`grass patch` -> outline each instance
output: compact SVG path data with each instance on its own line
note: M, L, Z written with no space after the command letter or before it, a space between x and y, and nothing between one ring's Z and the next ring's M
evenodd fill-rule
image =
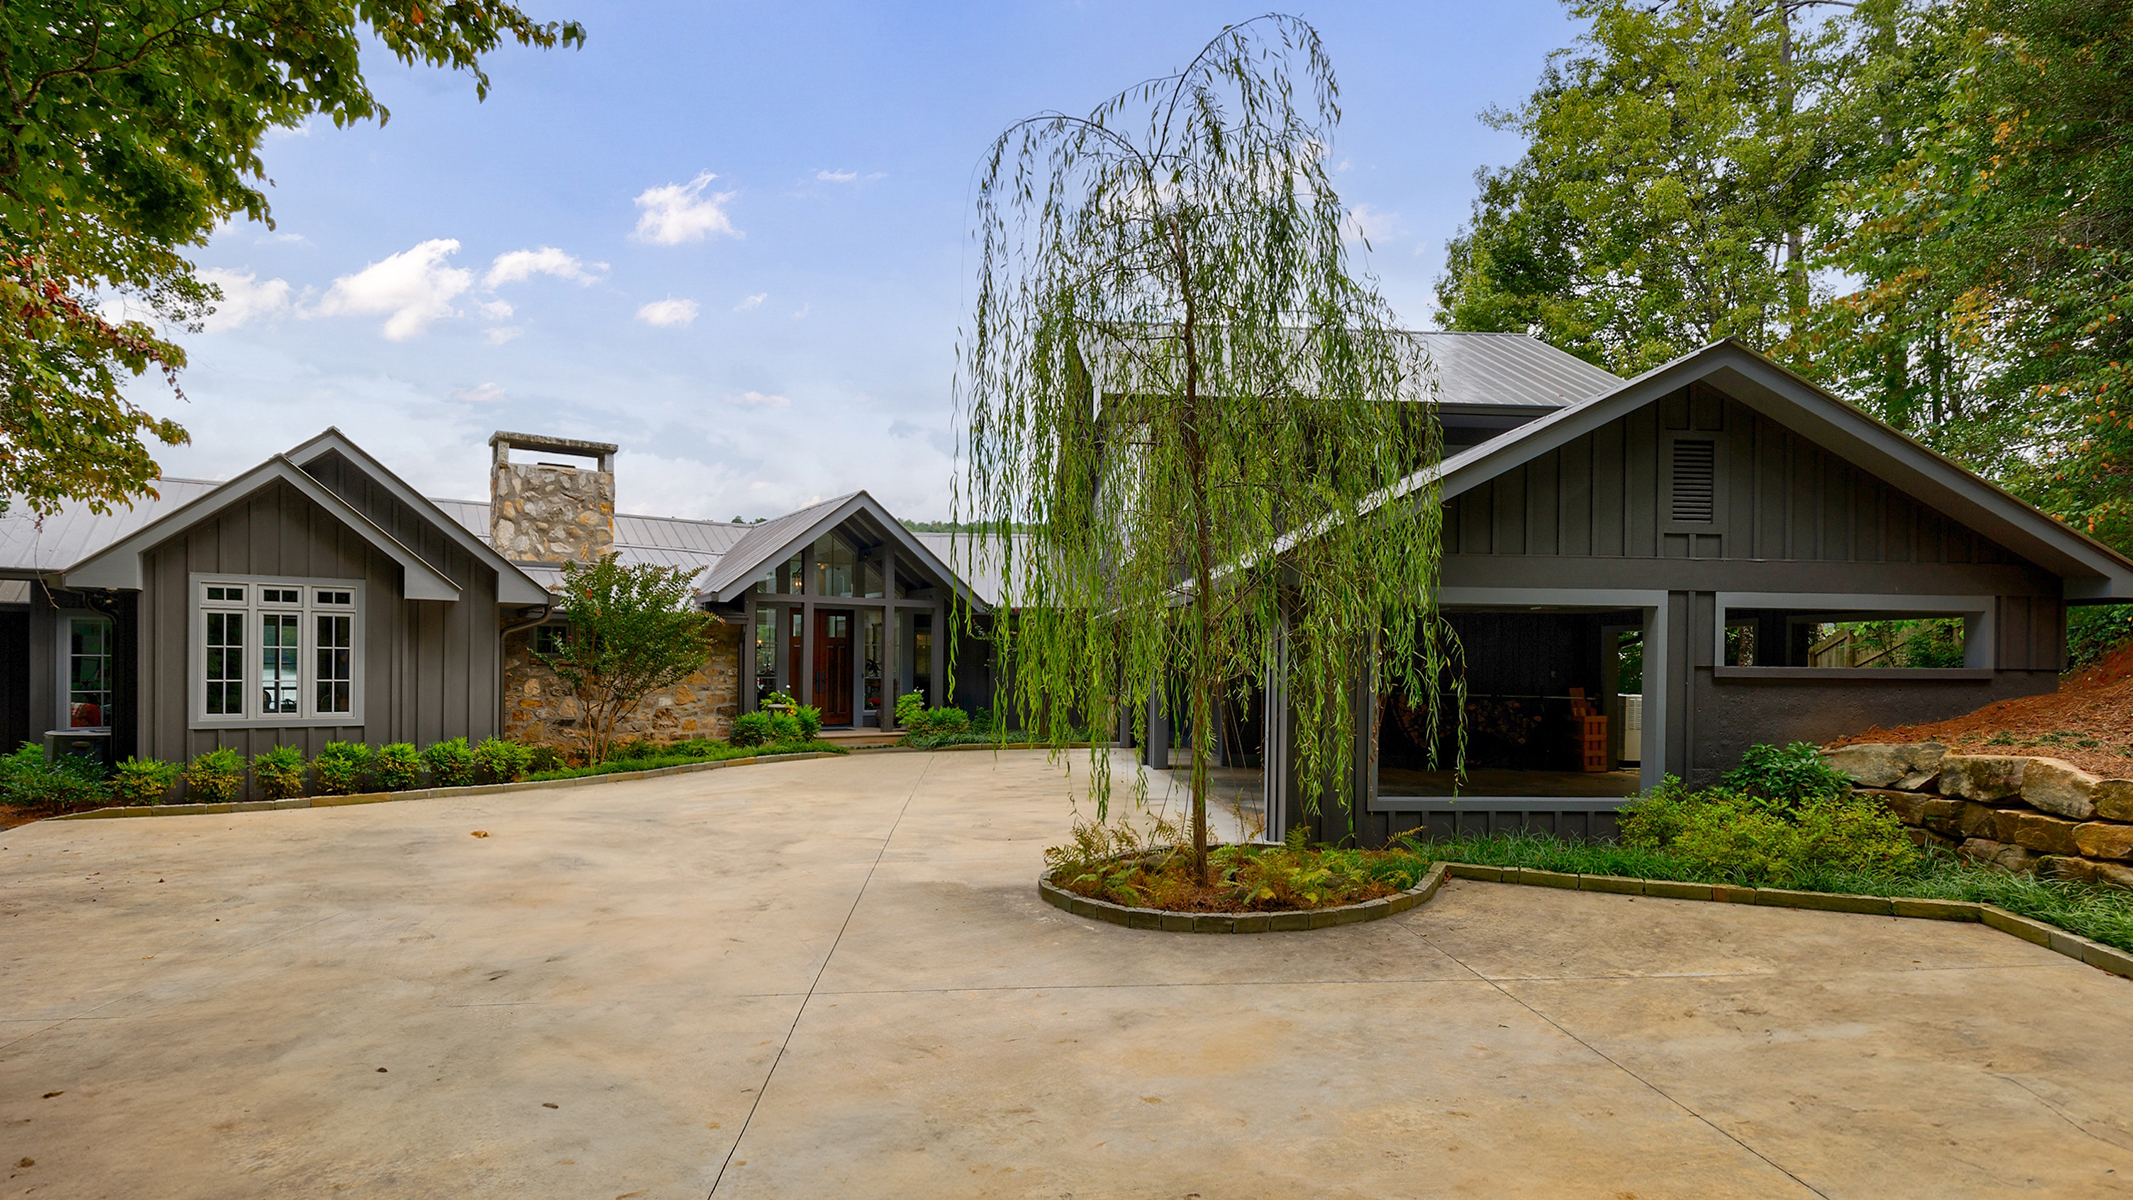
M1956 900L1991 904L2118 948L2133 951L2133 893L2075 882L2014 875L1961 862L1941 851L1924 856L1916 871L1900 874L1815 866L1798 867L1775 878L1753 881L1710 869L1665 851L1632 848L1610 843L1575 843L1537 835L1501 835L1430 842L1406 842L1383 853L1390 859L1406 857L1423 869L1437 861L1692 882L1754 885L1824 893Z
M674 744L651 752L613 758L597 766L559 767L531 773L525 777L532 781L549 781L646 770L699 763L791 753L847 753L842 747L819 741L785 742L755 746L738 747L719 742L699 741Z

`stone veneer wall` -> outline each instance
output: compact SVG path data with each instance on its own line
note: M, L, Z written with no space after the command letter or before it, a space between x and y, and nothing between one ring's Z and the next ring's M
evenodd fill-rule
M1854 745L1823 751L1825 760L1890 807L1921 843L1949 847L1968 859L2014 871L2133 888L2133 780L2101 778L2061 760L2032 756L1950 754L1938 743Z
M710 658L705 667L675 686L648 696L634 712L617 723L617 737L625 740L639 738L664 743L700 737L727 740L738 711L741 629L721 622L713 626ZM505 738L530 745L580 746L576 701L562 681L531 655L532 630L521 630L505 637Z
M611 550L614 542L615 482L614 473L530 464L498 463L492 474L491 533L496 551L513 562L594 562Z

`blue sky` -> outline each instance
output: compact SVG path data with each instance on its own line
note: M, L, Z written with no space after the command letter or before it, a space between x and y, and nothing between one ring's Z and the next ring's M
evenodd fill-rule
M477 103L469 78L373 59L371 83L393 112L390 123L274 135L266 151L277 230L233 225L195 256L232 298L205 333L187 336L186 403L142 388L140 395L190 428L195 444L159 456L170 475L224 478L334 423L430 495L485 496L488 434L502 428L616 442L623 510L700 517L766 516L863 486L905 517L945 518L949 505L954 344L968 298L970 201L978 158L1006 123L1044 108L1085 111L1123 87L1182 64L1223 25L1257 10L1207 3L634 5L528 0L529 12L581 19L590 38L580 51L502 51L491 60L491 98ZM1426 326L1444 242L1468 212L1474 168L1516 156L1515 139L1484 127L1477 113L1527 96L1548 54L1577 32L1555 0L1340 5L1300 10L1321 32L1338 74L1345 116L1333 147L1337 186L1372 236L1367 265L1404 319Z

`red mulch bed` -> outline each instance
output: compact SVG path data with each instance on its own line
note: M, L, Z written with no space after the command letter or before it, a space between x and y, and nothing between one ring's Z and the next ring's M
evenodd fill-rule
M2114 778L2133 778L2133 645L2127 645L2080 672L2062 678L2055 693L1996 702L1965 715L1937 722L1888 728L1876 727L1835 740L1832 745L1867 743L1932 741L1968 753L2031 754L2062 759L2097 774Z

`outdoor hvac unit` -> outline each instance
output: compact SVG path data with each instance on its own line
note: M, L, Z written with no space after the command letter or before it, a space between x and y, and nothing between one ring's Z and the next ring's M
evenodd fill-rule
M1621 739L1618 757L1625 762L1635 763L1641 761L1642 715L1642 695L1618 695L1619 711L1621 715Z

